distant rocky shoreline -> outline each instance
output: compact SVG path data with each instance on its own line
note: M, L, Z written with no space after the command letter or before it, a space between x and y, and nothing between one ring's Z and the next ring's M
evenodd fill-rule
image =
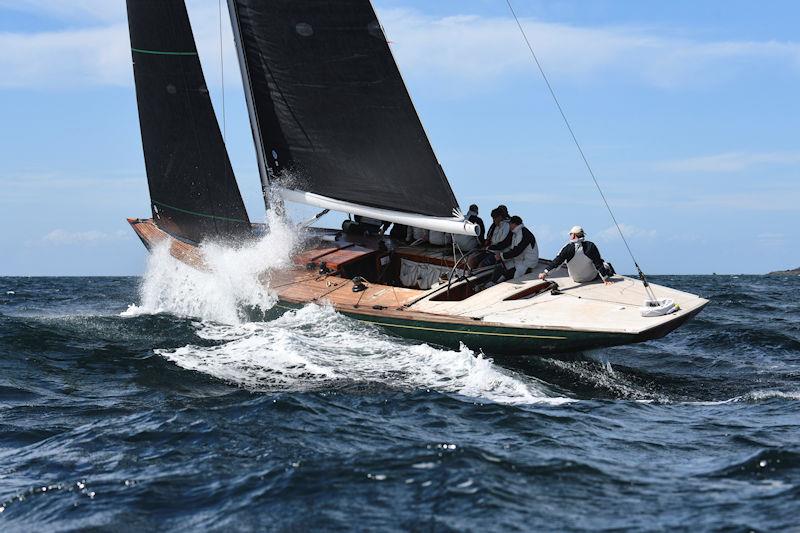
M786 276L796 275L800 276L800 267L797 267L799 268L789 270L781 271L777 271L771 272L767 275L788 275Z

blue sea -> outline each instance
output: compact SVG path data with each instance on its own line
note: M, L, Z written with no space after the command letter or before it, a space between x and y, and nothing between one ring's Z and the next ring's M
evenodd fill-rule
M783 531L800 525L800 278L745 276L660 276L653 281L703 295L712 301L703 313L667 338L642 344L564 356L500 362L465 348L455 351L403 340L314 304L266 322L251 308L270 306L270 293L251 281L247 272L221 278L184 271L179 265L151 264L144 278L0 278L0 530L185 531L571 531L598 530Z

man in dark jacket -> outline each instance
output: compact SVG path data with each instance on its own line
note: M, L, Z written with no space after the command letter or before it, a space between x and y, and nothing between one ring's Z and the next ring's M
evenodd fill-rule
M478 225L480 233L479 232L478 239L480 244L483 245L485 237L485 228L484 221L479 216L479 209L476 204L472 204L469 206L469 210L466 216L467 220Z
M479 235L461 235L457 234L453 235L453 241L459 248L464 253L476 250L483 245L484 241L485 229L484 222L478 215L479 210L476 204L470 205L469 210L465 216L466 220L477 225L479 229Z
M510 247L511 239L508 210L505 205L501 205L491 211L492 224L490 225L483 243L484 250L472 256L469 261L469 268L484 267L496 264L495 255L496 251L503 251ZM502 243L501 247L496 246Z
M575 282L582 283L593 281L599 276L607 286L611 284L610 278L613 274L606 266L596 245L589 241L585 240L585 233L582 227L574 226L569 232L570 242L563 247L555 259L551 263L538 277L544 281L550 272L566 263L569 275Z
M528 270L537 266L539 259L538 245L532 232L524 226L521 217L513 216L509 219L510 237L509 247L504 251L495 251L495 258L498 263L492 278L493 283L505 280L517 279L525 275Z

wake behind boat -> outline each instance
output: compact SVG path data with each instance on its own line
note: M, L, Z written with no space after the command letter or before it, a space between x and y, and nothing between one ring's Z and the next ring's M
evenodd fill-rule
M420 122L369 0L326 2L318 0L228 0L265 198L279 206L283 200L300 202L331 210L452 235L477 235L478 227L464 217ZM354 235L334 230L308 229L307 239L293 257L293 267L263 273L263 280L278 297L277 310L293 309L311 302L327 302L340 312L406 337L447 346L462 344L487 353L517 355L564 352L644 341L664 336L700 311L708 302L697 296L617 275L609 287L600 282L575 283L563 268L550 273L547 280L538 279L550 262L534 263L525 275L484 289L493 269L471 268L454 247L410 246L384 235ZM208 93L183 0L127 0L140 120L153 215L152 219L128 219L146 247L168 245L173 256L198 269L206 268L200 243L205 240L232 242L250 239L262 228L251 224L240 195ZM663 313L654 311L641 302L662 303Z

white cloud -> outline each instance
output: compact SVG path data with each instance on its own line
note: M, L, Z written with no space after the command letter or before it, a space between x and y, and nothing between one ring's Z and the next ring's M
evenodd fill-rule
M132 86L133 80L129 35L123 2L85 0L73 8L70 2L59 0L27 0L22 7L41 14L60 16L86 14L93 27L32 33L0 32L0 88L65 89L94 86ZM219 13L217 3L209 0L190 1L189 13L208 84L217 86L220 76L220 62ZM226 85L242 85L228 14L225 9L222 13L224 58L226 65ZM0 10L7 5L6 0L0 0ZM108 4L116 7L102 7Z
M541 244L548 244L565 241L567 233L563 231L555 231L552 226L545 224L540 225L538 224L531 225L530 223L525 223L534 234L537 241L540 245L540 251L543 252Z
M127 40L127 27L119 24L97 28L28 34L18 33L0 33L0 88L70 88L80 86L113 85L129 85L132 81L130 50Z
M627 240L647 240L655 238L658 232L654 229L647 229L623 223L620 223L620 227ZM618 230L614 225L598 233L598 237L602 240L608 242L621 240L621 238Z
M584 27L525 19L523 23L547 72L553 75L582 80L594 75L621 77L661 87L672 87L712 82L738 73L756 61L774 60L785 66L800 68L800 43L768 41L708 42L662 37L639 27ZM98 27L52 32L0 34L0 87L67 87L97 85L129 85L132 81L127 29L124 19L124 2L107 0L27 0L19 1L0 0L0 8L15 8L75 20L87 19ZM492 84L499 77L515 73L532 74L533 65L512 18L504 17L484 17L463 15L437 18L407 9L380 9L381 18L403 71L411 75L446 80L449 88L461 83L460 91L475 83ZM191 0L188 6L210 84L217 81L219 57L218 10L216 0ZM226 55L231 83L239 83L235 53L232 44L227 13L223 13Z
M0 9L16 10L66 19L83 20L88 19L110 21L124 20L125 14L125 2L121 0L0 0Z
M8 175L0 177L0 185L4 192L0 197L0 214L14 206L29 205L45 198L71 198L86 201L90 198L98 200L105 195L111 195L115 199L138 198L145 194L147 189L147 181L143 173L121 173L108 170L104 178L81 177L65 175L56 171L50 172L31 172Z
M41 244L58 245L80 245L89 246L98 245L121 240L129 237L129 232L121 230L111 233L96 230L80 231L70 231L62 229L55 229L50 232L41 239Z
M784 152L730 152L661 162L656 165L657 170L680 173L727 173L738 172L761 166L795 165L800 164L800 152L788 151Z
M769 188L771 189L743 192L724 192L716 194L697 195L674 204L676 208L681 208L693 210L708 208L714 208L728 210L739 210L773 212L784 211L796 212L800 211L800 192L794 188Z
M773 248L773 249L788 244L789 240L786 234L780 233L768 232L766 233L761 233L756 236L755 242L762 247Z
M515 194L514 193L488 196L474 197L477 200L489 200L501 204L507 204L511 203L518 204L525 204L548 205L567 203L572 203L573 198L568 197L563 194L519 192Z
M754 61L769 58L781 60L795 67L800 66L800 43L767 41L707 42L661 37L637 27L611 27L591 28L524 19L523 25L546 71L552 75L582 78L595 74L628 76L654 86L666 87L709 82L733 73ZM530 55L512 18L460 16L432 18L411 10L388 9L381 12L382 20L399 62L405 69L415 74L432 73L447 78L455 77L461 80L492 82L499 75L533 68Z
M704 244L709 241L708 234L700 232L684 232L686 233L673 234L669 236L666 240L673 242L684 244Z

